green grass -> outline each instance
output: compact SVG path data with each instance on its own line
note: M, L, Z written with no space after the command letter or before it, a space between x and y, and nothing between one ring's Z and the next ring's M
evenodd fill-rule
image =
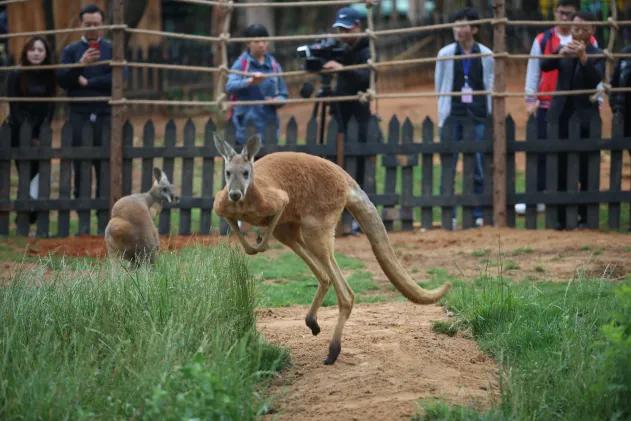
M261 254L251 258L249 264L252 272L258 276L257 286L260 305L264 307L277 307L295 305L306 305L310 304L315 294L319 282L303 261L293 253L287 252L273 259ZM378 293L379 288L373 280L372 274L365 270L364 264L360 260L347 257L337 253L336 259L355 295L355 302L375 302L382 301L386 298ZM327 306L336 305L336 300L333 285L325 297L323 305Z
M155 267L128 272L119 268L111 269L108 263L84 260L70 264L63 260L50 265L45 261L17 274L12 283L0 289L0 419L64 419L71 418L112 419L134 418L139 419L253 419L267 408L266 403L259 393L261 381L288 362L287 352L262 342L255 330L255 285L253 277L242 254L226 247L186 249L179 254L162 254ZM38 287L44 274L50 278Z
M424 415L417 419L464 420L521 419L525 420L576 419L629 419L631 415L631 337L631 281L617 284L601 279L587 279L566 283L511 283L501 278L482 277L471 283L458 283L445 300L446 306L456 315L452 322L436 324L435 331L454 335L456 330L464 330L475 338L482 350L496 358L501 368L501 399L497 406L485 413L479 413L467 408L453 407L441 402L422 402Z

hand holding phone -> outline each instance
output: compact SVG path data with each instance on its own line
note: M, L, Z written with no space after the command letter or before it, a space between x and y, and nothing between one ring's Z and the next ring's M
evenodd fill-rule
M98 40L92 40L88 42L89 48L90 48L98 50L100 49L100 44Z

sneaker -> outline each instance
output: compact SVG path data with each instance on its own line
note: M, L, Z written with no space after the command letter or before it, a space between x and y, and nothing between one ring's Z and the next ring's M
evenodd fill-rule
M452 223L451 230L454 231L457 229L457 220L456 218L452 218Z
M545 212L546 208L545 204L541 203L538 203L536 207L538 213L541 213Z
M478 227L482 227L484 224L483 218L481 217L479 217L475 219L475 226Z
M361 229L358 223L354 220L353 220L351 224L351 234L354 235L358 235L361 233Z
M517 203L514 208L517 215L524 215L526 212L526 204L524 203Z

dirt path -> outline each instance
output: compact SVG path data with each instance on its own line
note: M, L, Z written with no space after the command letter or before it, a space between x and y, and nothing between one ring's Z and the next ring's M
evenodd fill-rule
M498 397L497 368L493 360L481 353L474 341L461 336L452 338L431 332L431 321L447 319L444 310L438 306L417 306L404 301L382 304L356 305L345 329L342 352L338 361L333 367L322 365L337 315L337 308L322 308L318 314L323 333L314 338L304 324L305 307L259 310L258 328L268 340L290 349L293 365L272 387L271 393L278 397L269 419L314 420L407 419L416 412L416 404L419 399L437 398L451 403L483 408L489 407ZM631 272L631 235L588 231L560 232L483 228L483 229L448 232L441 230L390 234L391 242L404 265L420 280L428 278L427 269L438 268L460 278L471 279L486 271L493 277L499 272L498 255L502 254L505 275L517 280L529 279L566 281L582 271L591 276L604 276L610 279L625 277ZM388 282L375 261L365 236L338 238L337 251L364 261L378 283L385 287Z
M431 321L446 319L445 311L439 306L418 306L405 302L356 306L346 326L341 355L334 366L324 366L322 362L328 349L328 341L333 330L337 315L337 308L323 308L318 315L322 333L314 338L304 324L305 307L266 309L259 312L258 328L268 340L290 349L293 365L270 390L278 398L268 419L297 420L367 420L409 419L416 412L418 399L438 398L448 402L482 408L489 407L498 394L497 370L493 361L481 353L473 341L460 337L449 337L431 332Z

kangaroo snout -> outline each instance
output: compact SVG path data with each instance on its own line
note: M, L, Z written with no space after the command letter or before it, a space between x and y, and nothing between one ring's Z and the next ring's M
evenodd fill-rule
M234 202L238 202L243 196L241 192L237 190L235 191L231 191L229 192L229 196L230 200Z

